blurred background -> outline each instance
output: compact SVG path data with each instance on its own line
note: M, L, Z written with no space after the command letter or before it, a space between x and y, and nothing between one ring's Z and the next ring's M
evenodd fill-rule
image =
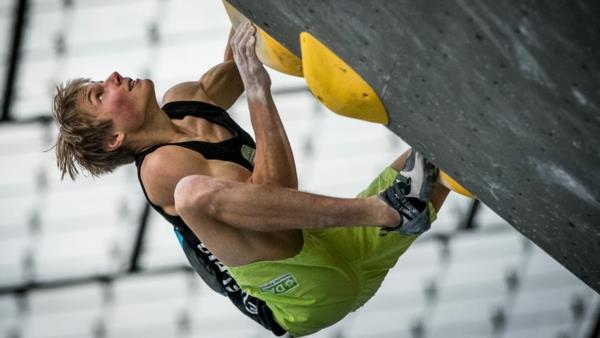
M103 80L115 69L125 76L154 79L158 98L177 82L197 79L208 69L221 61L230 25L220 0L0 0L0 88L2 108L0 119L0 338L108 337L269 337L273 336L237 311L227 299L211 291L189 267L169 224L147 208L132 164L104 177L61 181L52 147L56 139L56 128L51 118L51 101L56 84L74 76ZM377 295L367 305L334 326L311 336L324 338L413 337L598 338L600 297L484 205L452 193L431 230L419 239L392 270ZM324 109L307 91L303 80L272 72L274 96L294 149L302 190L344 197L355 196L391 161L409 147L402 140L382 126L340 117ZM252 130L244 96L231 108L231 116L247 130Z

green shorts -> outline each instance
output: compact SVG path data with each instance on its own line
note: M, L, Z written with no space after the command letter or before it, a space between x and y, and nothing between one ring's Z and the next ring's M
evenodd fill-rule
M343 227L318 230L313 229L303 230L304 245L301 251L294 257L277 261L263 261L237 267L231 267L230 271L237 282L249 294L266 302L278 323L289 332L296 336L310 334L333 324L361 306L376 293L389 270L418 236L403 236L396 232L391 232L384 236L380 236L380 227L366 226L364 227ZM390 186L397 175L397 171L392 168L386 168L358 197L365 197L374 195Z
M333 246L355 265L360 277L363 291L356 305L360 306L373 296L383 281L388 272L396 263L398 259L409 247L418 236L414 235L408 236L402 235L396 232L391 232L385 235L381 235L381 227L344 227L318 231L324 240ZM384 190L392 184L398 173L394 168L387 167L371 182L369 186L357 195L357 197L367 197L375 195Z

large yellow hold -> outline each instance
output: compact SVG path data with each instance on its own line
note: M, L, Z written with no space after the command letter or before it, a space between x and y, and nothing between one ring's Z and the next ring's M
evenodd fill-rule
M353 69L326 46L308 32L301 32L300 37L304 77L311 92L327 107L335 113L345 116L382 124L387 125L389 121L385 107L377 94L369 84Z
M256 26L256 52L260 61L271 68L284 73L305 78L308 86L314 96L333 112L344 116L387 125L390 120L383 104L377 93L373 89L356 71L326 46L308 32L301 32L300 37L302 59L299 58L259 27ZM444 172L440 170L440 182L448 188L462 195L473 198L473 194ZM248 19L226 1L222 0L234 28Z
M259 27L255 25L257 30L256 39L256 52L257 56L262 63L280 72L290 75L302 77L303 76L302 65L302 61L294 54L273 38L267 33ZM223 3L234 29L238 27L240 23L248 20L247 18L225 0L223 2Z

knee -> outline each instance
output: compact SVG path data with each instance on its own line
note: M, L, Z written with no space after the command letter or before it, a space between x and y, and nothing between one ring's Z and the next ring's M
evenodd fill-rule
M200 211L205 214L210 212L215 209L214 204L214 193L219 189L219 185L216 179L207 176L197 175L183 177L177 184L174 193L174 200L176 212L182 217L185 215L195 214Z

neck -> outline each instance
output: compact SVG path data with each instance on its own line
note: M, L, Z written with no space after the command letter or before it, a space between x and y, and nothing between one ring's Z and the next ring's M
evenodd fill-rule
M173 123L166 113L156 105L147 115L147 118L142 127L137 131L128 135L127 140L127 146L137 152L141 151L155 145L174 142L187 136L185 130Z

